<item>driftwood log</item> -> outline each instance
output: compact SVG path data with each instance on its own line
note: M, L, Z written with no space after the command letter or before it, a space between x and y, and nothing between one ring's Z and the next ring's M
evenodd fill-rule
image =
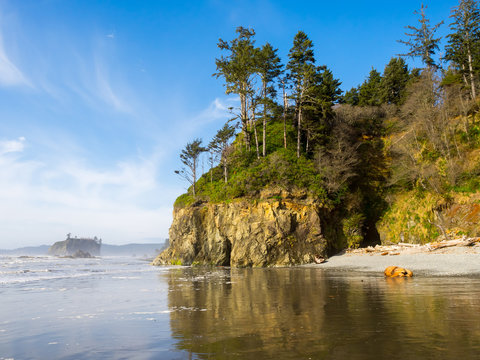
M377 253L384 256L389 255L399 255L403 251L409 250L410 253L411 251L418 252L425 252L434 251L439 249L451 247L460 246L466 247L475 245L476 243L480 243L480 237L468 238L465 236L459 239L439 241L440 242L433 242L422 245L418 244L403 243L399 243L394 245L376 245L375 247L371 246L364 248L346 250L350 253L362 253L375 254Z

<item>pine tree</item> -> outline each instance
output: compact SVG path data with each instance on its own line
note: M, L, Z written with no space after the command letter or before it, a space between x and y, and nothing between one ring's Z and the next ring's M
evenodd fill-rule
M266 155L266 129L268 108L273 102L272 98L276 95L275 87L272 84L274 80L280 76L282 72L282 67L281 61L277 54L278 50L273 48L268 42L258 51L257 72L261 76L262 84L262 89L261 102L263 106L263 143L262 154L264 158Z
M318 66L316 76L308 95L305 100L305 106L306 114L304 124L307 134L306 152L308 153L313 147L312 145L316 145L328 133L330 123L334 116L333 106L340 98L342 92L340 88L341 82L333 77L333 73L325 66Z
M304 103L308 93L310 91L314 77L316 72L314 55L312 42L304 32L300 31L294 36L293 46L290 50L289 55L289 61L286 67L289 72L289 77L293 84L293 97L295 101L297 122L297 157L300 157L301 134Z
M433 58L433 56L439 48L439 42L442 38L433 38L436 31L443 23L443 21L433 26L430 25L430 20L426 17L425 10L428 8L422 4L420 10L413 13L416 15L420 15L419 21L420 25L418 28L413 26L406 26L406 28L411 31L404 34L410 38L406 41L402 40L398 40L399 42L408 46L410 50L408 53L399 56L406 56L414 58L418 56L430 71L438 69L438 66Z
M377 106L381 105L382 101L382 77L380 73L376 70L372 68L370 72L369 76L365 81L359 88L359 100L358 104L361 106Z
M470 89L472 99L476 99L476 75L479 69L480 53L480 10L477 1L471 0L460 0L459 5L453 9L450 17L454 20L450 25L452 33L447 35L448 41L445 50L446 50L445 59L453 62L461 74L465 83Z
M392 58L385 68L381 82L381 102L390 104L401 105L405 101L406 95L406 89L411 77L410 72L406 63L402 58Z
M217 133L210 143L209 147L216 153L220 156L224 173L224 180L226 184L228 180L228 150L230 146L230 142L231 138L235 135L235 127L226 123Z
M197 176L198 161L201 153L207 151L207 149L201 146L202 140L197 138L193 141L187 144L180 154L180 158L185 167L180 170L175 171L176 174L178 174L188 181L192 186L193 192L193 196L196 196L196 190L195 188Z
M213 75L217 77L223 76L226 83L226 94L234 93L239 95L240 99L240 117L242 126L242 130L247 149L250 149L250 135L248 131L248 124L249 120L248 111L248 96L252 94L252 83L256 70L256 50L254 46L255 41L252 39L256 32L252 29L247 29L239 26L236 30L238 37L229 42L220 39L218 45L219 49L230 52L227 56L223 56L216 60L217 72Z
M342 98L341 97L340 102L354 106L358 105L359 101L359 87L352 87L350 90L346 91Z

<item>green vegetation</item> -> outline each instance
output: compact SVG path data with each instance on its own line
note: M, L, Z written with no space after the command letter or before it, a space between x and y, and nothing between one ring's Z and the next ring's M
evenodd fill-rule
M227 202L244 196L257 201L261 190L271 187L287 189L304 188L342 220L344 247L357 247L369 241L378 241L377 226L390 241L426 242L442 234L442 226L437 209L459 194L470 194L480 191L480 125L478 113L480 103L475 95L480 73L480 14L477 1L461 0L452 13L453 20L444 59L449 67L441 68L442 62L436 58L440 39L434 36L441 23L431 27L423 4L419 12L419 27L408 26L407 40L400 40L409 50L403 57L417 57L424 63L424 69L410 69L403 58L393 57L381 73L373 68L364 82L342 95L339 81L327 67L316 63L313 41L301 30L294 37L286 65L282 65L275 48L268 43L258 48L255 44L255 30L238 27L237 37L230 41L219 40L218 46L225 54L216 60L218 78L223 79L227 94L237 94L240 100L239 110L233 109L234 118L220 129L210 143L208 149L210 169L197 180L196 174L198 157L204 150L199 139L187 145L181 156L182 162L190 169L187 178L192 185L188 193L180 196L175 203L176 208L200 202ZM235 135L236 120L242 131Z

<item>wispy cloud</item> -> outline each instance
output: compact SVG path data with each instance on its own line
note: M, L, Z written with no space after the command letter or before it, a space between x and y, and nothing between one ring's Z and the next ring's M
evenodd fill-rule
M137 157L118 162L108 169L97 169L78 158L71 158L58 163L46 159L39 161L28 160L28 156L12 156L8 154L35 151L34 146L25 147L26 139L0 141L0 223L0 248L21 246L40 242L51 243L55 240L60 240L68 231L80 235L94 235L102 237L107 243L139 242L146 238L165 237L171 220L171 205L174 197L181 189L173 189L158 183L158 171L161 154L154 153L144 158ZM12 244L10 239L15 239L16 243ZM157 204L169 204L161 207Z
M238 106L239 99L236 96L231 98L216 98L210 103L208 107L192 118L191 123L196 126L203 126L211 123L218 122L218 120L226 120L234 117L235 107Z
M131 109L128 103L123 99L114 91L113 87L110 82L108 77L108 73L99 62L96 62L95 71L96 69L96 82L97 96L103 100L106 103L111 106L117 111L125 113L131 113Z
M23 151L26 138L22 137L17 138L19 139L13 140L8 140L0 141L0 156L1 156L8 153L21 152Z
M25 75L22 72L10 59L7 55L4 45L3 40L2 34L0 34L0 85L5 87L18 86L23 86L32 87L32 85Z

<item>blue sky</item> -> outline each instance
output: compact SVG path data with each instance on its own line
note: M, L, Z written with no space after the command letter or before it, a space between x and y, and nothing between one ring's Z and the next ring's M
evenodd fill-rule
M236 103L235 96L225 96L222 81L214 78L215 60L220 54L216 45L219 38L231 40L237 26L255 28L257 45L269 42L278 49L284 63L296 32L303 29L313 41L318 64L326 64L341 81L344 90L363 82L373 66L381 71L392 56L406 51L396 40L404 38L404 25L417 25L414 10L419 9L421 1L259 1L112 1L23 0L19 1L0 1L0 248L13 248L29 245L49 244L64 238L66 234L101 237L105 243L156 242L168 237L173 202L188 186L173 172L180 167L178 153L187 142L198 136L208 142L229 116L225 110ZM451 9L458 1L435 0L428 3L428 15L432 22L447 21ZM444 25L438 34L445 34L448 27Z

